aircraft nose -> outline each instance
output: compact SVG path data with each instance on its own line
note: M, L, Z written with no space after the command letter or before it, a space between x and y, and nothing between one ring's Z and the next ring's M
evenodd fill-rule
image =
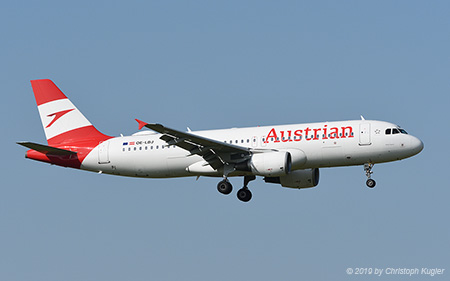
M418 138L413 136L412 137L410 142L410 146L414 154L414 155L419 153L423 150L424 146L423 142Z

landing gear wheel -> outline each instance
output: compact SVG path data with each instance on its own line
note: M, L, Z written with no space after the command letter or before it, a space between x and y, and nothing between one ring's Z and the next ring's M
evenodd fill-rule
M232 191L232 187L231 183L227 180L223 180L219 182L217 186L217 190L221 193L227 195L231 193Z
M252 197L252 193L251 192L248 188L244 187L245 188L241 188L237 193L237 198L242 201L245 202L246 202L250 201Z
M375 180L371 179L369 179L366 181L366 185L370 188L374 188L376 184Z
M371 179L372 171L372 167L373 169L374 164L370 163L365 163L364 166L364 170L366 174L367 178L366 185L370 188L371 188L375 187L376 183L375 180Z

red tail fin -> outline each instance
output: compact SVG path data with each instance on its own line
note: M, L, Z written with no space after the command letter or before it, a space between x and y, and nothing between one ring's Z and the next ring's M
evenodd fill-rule
M97 130L71 102L55 84L49 79L32 80L31 83L48 144L53 145L63 144L84 141L89 141L99 142L110 138Z

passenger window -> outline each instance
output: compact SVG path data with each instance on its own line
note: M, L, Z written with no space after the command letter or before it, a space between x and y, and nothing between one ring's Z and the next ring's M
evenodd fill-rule
M391 133L391 129L389 128L387 129L386 129L385 133L386 135L390 135Z
M400 133L398 129L394 128L392 130L393 135L394 134L399 134Z

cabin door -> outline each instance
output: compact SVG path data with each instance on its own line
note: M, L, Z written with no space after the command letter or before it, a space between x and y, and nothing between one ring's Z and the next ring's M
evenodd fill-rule
M103 143L99 144L98 155L98 163L101 164L107 164L110 162L109 159L109 142L107 141L105 142L101 142Z
M359 145L370 145L371 143L370 127L370 123L361 123L359 127Z

